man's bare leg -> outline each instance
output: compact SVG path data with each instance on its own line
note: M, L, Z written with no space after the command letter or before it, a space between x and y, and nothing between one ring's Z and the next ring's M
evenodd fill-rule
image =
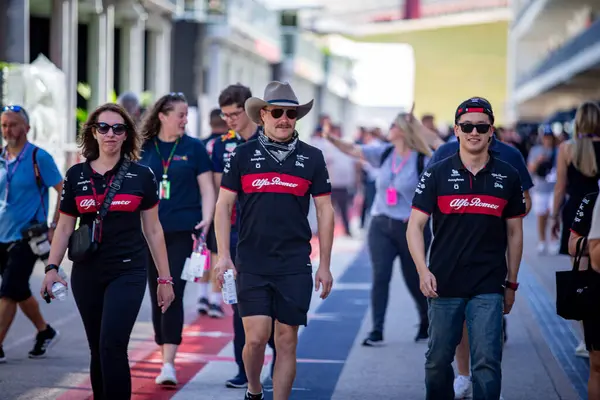
M265 349L271 335L272 319L270 316L257 315L242 318L246 339L245 345L243 351L243 358L246 374L248 381L248 392L252 394L258 394L262 392L262 387L260 379L262 368L264 363Z
M2 345L16 314L17 308L17 303L11 299L5 298L1 298L0 301L0 345Z
M291 326L275 321L275 343L277 354L273 379L274 400L286 400L290 397L294 380L296 375L296 351L298 340L298 326Z
M38 301L31 295L29 298L23 301L18 303L20 308L27 317L34 325L38 331L38 332L42 332L46 330L48 326L41 313L40 310Z

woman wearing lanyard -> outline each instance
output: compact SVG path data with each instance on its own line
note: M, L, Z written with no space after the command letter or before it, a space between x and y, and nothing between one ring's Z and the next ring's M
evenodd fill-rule
M94 242L95 251L90 250L73 264L71 280L73 295L83 322L91 353L90 372L94 399L126 400L131 398L131 381L127 350L131 332L139 312L146 288L146 273L147 265L146 242L150 248L157 270L157 287L153 296L156 305L165 313L173 299L173 291L163 234L158 217L156 181L150 169L135 162L139 156L139 139L132 120L125 110L115 104L105 104L91 113L78 138L86 162L74 165L67 171L60 203L60 216L54 235L41 294L48 293L52 297L52 285L56 282L68 285L57 273L73 234L78 235L86 225L92 233L92 238L85 247ZM116 191L105 216L102 217L104 198L112 193L111 184L116 180ZM81 247L83 241L73 241L73 247ZM125 175L122 169L125 162L130 163ZM81 226L74 232L78 217Z
M362 343L366 346L382 345L384 324L389 295L389 290L394 260L399 257L405 282L416 304L420 318L420 327L414 341L427 338L428 323L427 310L427 300L420 291L418 274L407 245L406 234L407 221L411 211L412 199L427 157L431 156L430 147L422 138L418 124L409 114L400 114L391 126L388 137L389 143L362 146L348 143L331 136L326 136L334 145L347 154L362 160L379 169L376 185L376 194L371 211L372 219L368 233L368 245L373 271L373 283L371 299L373 326L372 331ZM431 239L431 232L428 227L424 232L426 250Z
M177 380L174 364L177 348L181 344L184 319L183 298L186 281L180 278L186 259L192 253L194 229L199 229L205 234L212 221L215 201L215 193L210 160L204 145L200 141L185 134L185 128L187 123L188 107L185 97L180 93L171 93L160 98L146 115L142 127L144 141L141 163L150 167L159 179L159 216L165 235L169 263L174 281L175 300L167 312L163 313L153 303L152 316L156 342L162 349L163 366L155 382L160 385L177 385ZM151 294L155 293L156 279L155 268L151 265L148 269L148 280Z

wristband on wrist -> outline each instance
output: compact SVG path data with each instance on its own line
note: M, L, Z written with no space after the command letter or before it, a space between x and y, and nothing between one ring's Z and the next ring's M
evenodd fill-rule
M514 291L518 291L517 290L519 286L519 283L509 282L507 279L505 282L505 288L510 289Z
M58 273L59 267L59 266L55 264L48 264L45 268L45 273L47 273L52 270L56 270Z
M160 285L168 284L172 285L174 284L173 279L172 277L167 277L163 278L159 277L158 279L157 277L157 283Z

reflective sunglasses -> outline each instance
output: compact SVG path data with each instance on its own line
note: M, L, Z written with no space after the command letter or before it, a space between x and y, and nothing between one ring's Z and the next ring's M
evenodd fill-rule
M114 134L115 135L120 136L126 133L128 129L127 125L119 123L112 125L102 122L101 122L94 124L95 129L96 127L97 132L103 135L107 134L111 128Z
M2 112L10 111L13 112L18 113L23 116L27 124L29 123L29 118L28 114L25 109L21 106L17 105L7 105L2 108Z
M184 93L180 92L172 92L167 95L167 96L172 99L183 100L181 101L186 101L186 97L185 97Z
M458 124L462 131L463 132L468 134L473 132L473 129L476 129L477 133L482 134L488 133L490 129L491 125L492 124L480 124L464 123L460 123Z
M230 113L226 113L222 112L221 111L220 116L223 120L230 119L235 119L244 113L245 112L243 109L241 110Z
M278 109L267 110L265 110L271 114L273 118L277 119L281 118L284 114L285 113L288 118L292 120L296 119L298 115L298 114L297 110L293 109L282 109L276 108Z

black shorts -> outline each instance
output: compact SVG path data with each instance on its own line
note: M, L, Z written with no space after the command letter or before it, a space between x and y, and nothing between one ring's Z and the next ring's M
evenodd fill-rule
M238 309L241 317L260 315L269 316L281 323L292 326L306 325L312 294L313 283L312 274L308 273L287 275L259 275L243 272L238 274L236 282L238 298Z
M27 241L20 241L11 243L0 243L0 274L2 281L0 285L0 298L8 298L14 301L19 302L26 300L32 295L30 288L29 281L38 258L32 251Z
M585 320L583 321L584 331L584 335L587 351L600 351L600 318L594 318L596 319Z

